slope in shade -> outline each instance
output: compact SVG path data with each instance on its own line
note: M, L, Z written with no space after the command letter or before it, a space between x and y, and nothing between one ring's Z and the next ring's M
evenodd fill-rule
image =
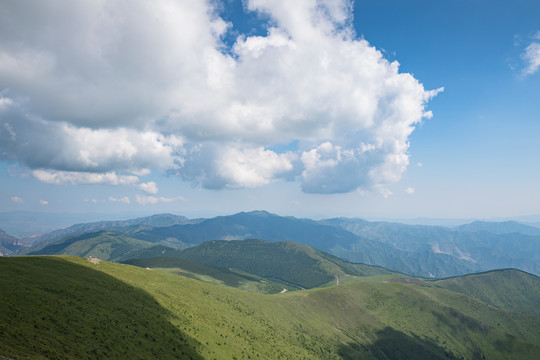
M292 242L271 242L255 239L239 241L209 241L195 247L186 249L179 253L179 257L208 265L226 268L234 268L272 280L290 285L297 288L312 288L336 283L340 278L342 283L352 276L389 275L391 271L378 267L351 263L303 244Z
M162 256L151 258L137 258L124 261L125 264L133 265L149 269L163 271L183 276L218 285L222 285L255 292L268 294L284 292L284 285L290 288L286 290L292 290L289 286L282 283L277 283L264 278L235 269L222 267L215 267L206 265L181 258L172 258Z
M57 257L25 257L0 260L0 281L2 290L0 294L0 333L1 341L0 354L16 358L49 358L86 359L97 358L122 359L170 359L185 358L202 359L197 350L200 346L193 338L171 324L170 320L179 316L162 307L152 296L140 289L127 284L103 272Z

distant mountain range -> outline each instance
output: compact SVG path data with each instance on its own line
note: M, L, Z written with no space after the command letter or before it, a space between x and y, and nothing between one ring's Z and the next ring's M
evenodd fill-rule
M35 244L45 242L49 243L66 236L76 234L92 231L114 228L119 228L140 227L144 228L165 227L177 224L187 224L197 222L197 220L190 220L183 216L168 214L159 214L151 216L125 220L107 221L102 221L87 223L76 224L66 228L52 231L47 233L28 236L24 236L20 239L24 242L31 244Z
M19 238L10 235L0 229L0 256L7 256L12 255L18 250L24 247L24 245Z
M375 260L378 265L420 276L435 277L445 277L501 268L516 268L536 274L540 274L540 235L537 228L513 222L497 223L476 222L472 224L451 229L439 226L409 225L381 222L369 222L359 219L338 218L322 221L352 232L365 241L383 244L391 247L394 252L379 254L383 256ZM335 249L330 253L352 261L374 263L367 255L373 255L365 251L360 240L354 248Z
M130 220L98 222L76 225L32 238L33 246L17 250L19 254L39 254L42 250L51 253L46 247L69 236L104 230L125 236L118 238L133 244L123 246L130 251L139 251L159 245L175 249L185 249L213 240L238 240L255 238L273 242L292 241L310 246L349 261L379 266L416 276L440 278L502 268L515 268L535 274L540 274L540 229L516 222L503 222L499 223L477 222L452 228L439 226L411 225L383 222L371 222L360 219L337 218L318 221L291 217L283 217L263 211L256 211L206 219L191 220L181 216L164 214ZM127 256L115 251L113 255L104 258L116 261L127 260ZM108 234L109 244L113 235ZM133 246L134 240L142 241ZM31 241L23 239L27 244ZM74 248L72 244L66 247Z
M458 226L453 229L461 232L478 232L483 231L498 234L507 234L516 233L534 236L540 236L540 228L531 225L523 224L513 221L495 222L476 221L471 223Z

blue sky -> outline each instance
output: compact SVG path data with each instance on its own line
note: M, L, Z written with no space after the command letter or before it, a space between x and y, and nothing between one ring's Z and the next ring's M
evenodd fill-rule
M96 2L2 4L0 35L0 211L27 211L101 213L111 217L169 212L191 216L209 216L263 208L284 215L316 217L341 216L372 218L492 218L540 214L540 100L540 4L536 1L297 1L232 1L200 3L156 1L153 5L120 1Z

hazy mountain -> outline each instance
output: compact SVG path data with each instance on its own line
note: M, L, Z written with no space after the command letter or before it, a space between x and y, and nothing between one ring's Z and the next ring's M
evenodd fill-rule
M502 233L458 231L439 226L408 225L382 222L370 222L360 219L338 218L323 221L356 234L364 241L371 241L385 244L405 253L405 257L395 258L388 256L379 265L407 272L438 277L444 277L501 268L516 268L536 274L540 274L540 236L534 236L515 232L507 233ZM355 248L345 248L340 251L331 251L336 255L354 261L363 262L364 255ZM511 227L495 223L488 223L481 225L484 229L491 227L496 231ZM518 225L510 226L514 229L520 228L533 232L532 228Z
M283 217L263 211L254 211L249 213L243 212L228 216L221 216L204 220L196 224L178 225L139 231L131 234L138 238L150 241L162 240L168 238L175 238L191 246L212 240L241 240L251 238L258 238L270 241L297 241L318 248L328 248L340 244L346 244L351 245L357 241L357 236L347 231L343 231L317 222L309 219L299 219L291 217Z
M0 230L0 256L6 256L11 255L24 246L24 244L16 237L10 235L1 229Z
M454 230L464 232L479 232L483 231L498 234L520 233L521 234L536 236L540 236L540 228L528 225L523 224L514 221L494 222L476 221L471 223L455 227Z
M103 261L96 264L74 257L17 257L0 259L0 332L2 336L1 356L8 358L20 358L201 359L274 359L278 358L301 359L534 359L540 358L540 316L498 309L472 297L445 289L431 282L396 275L360 278L353 282L330 287L268 295L263 295L210 284L172 274ZM504 293L507 282L497 280L498 272L492 275L500 293ZM518 305L522 295L515 293ZM505 291L515 291L513 286Z
M168 214L157 214L151 216L125 220L106 221L102 221L87 223L76 224L66 228L53 231L43 234L29 236L22 239L32 244L46 243L45 244L51 243L69 235L82 233L92 231L107 229L119 232L128 232L139 231L142 229L150 229L153 227L164 227L176 224L188 224L197 220L190 220L183 216Z
M68 227L76 223L87 222L93 222L107 219L108 216L104 214L88 213L75 213L77 212L67 213L39 212L28 211L14 211L10 212L0 212L0 228L13 235L19 237L41 234L59 229Z

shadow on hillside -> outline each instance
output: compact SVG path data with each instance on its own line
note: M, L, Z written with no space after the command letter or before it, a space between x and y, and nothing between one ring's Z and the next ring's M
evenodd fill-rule
M129 259L124 261L122 263L145 268L145 267L169 269L170 273L198 280L201 280L200 276L207 276L221 282L225 285L231 287L240 287L244 282L249 281L257 282L260 280L247 274L238 274L225 267L218 267L206 265L181 258L156 257L152 258Z
M445 350L434 343L409 336L390 327L386 327L376 333L377 338L372 345L361 345L357 343L352 343L344 344L340 347L339 352L343 359L353 359L366 358L399 360L434 359L445 359L452 360L457 358Z
M171 324L170 319L179 318L159 305L156 300L143 290L128 285L105 273L61 259L48 257L1 258L0 263L0 330L3 355L12 355L17 357L111 359L203 359L199 354L200 344Z

